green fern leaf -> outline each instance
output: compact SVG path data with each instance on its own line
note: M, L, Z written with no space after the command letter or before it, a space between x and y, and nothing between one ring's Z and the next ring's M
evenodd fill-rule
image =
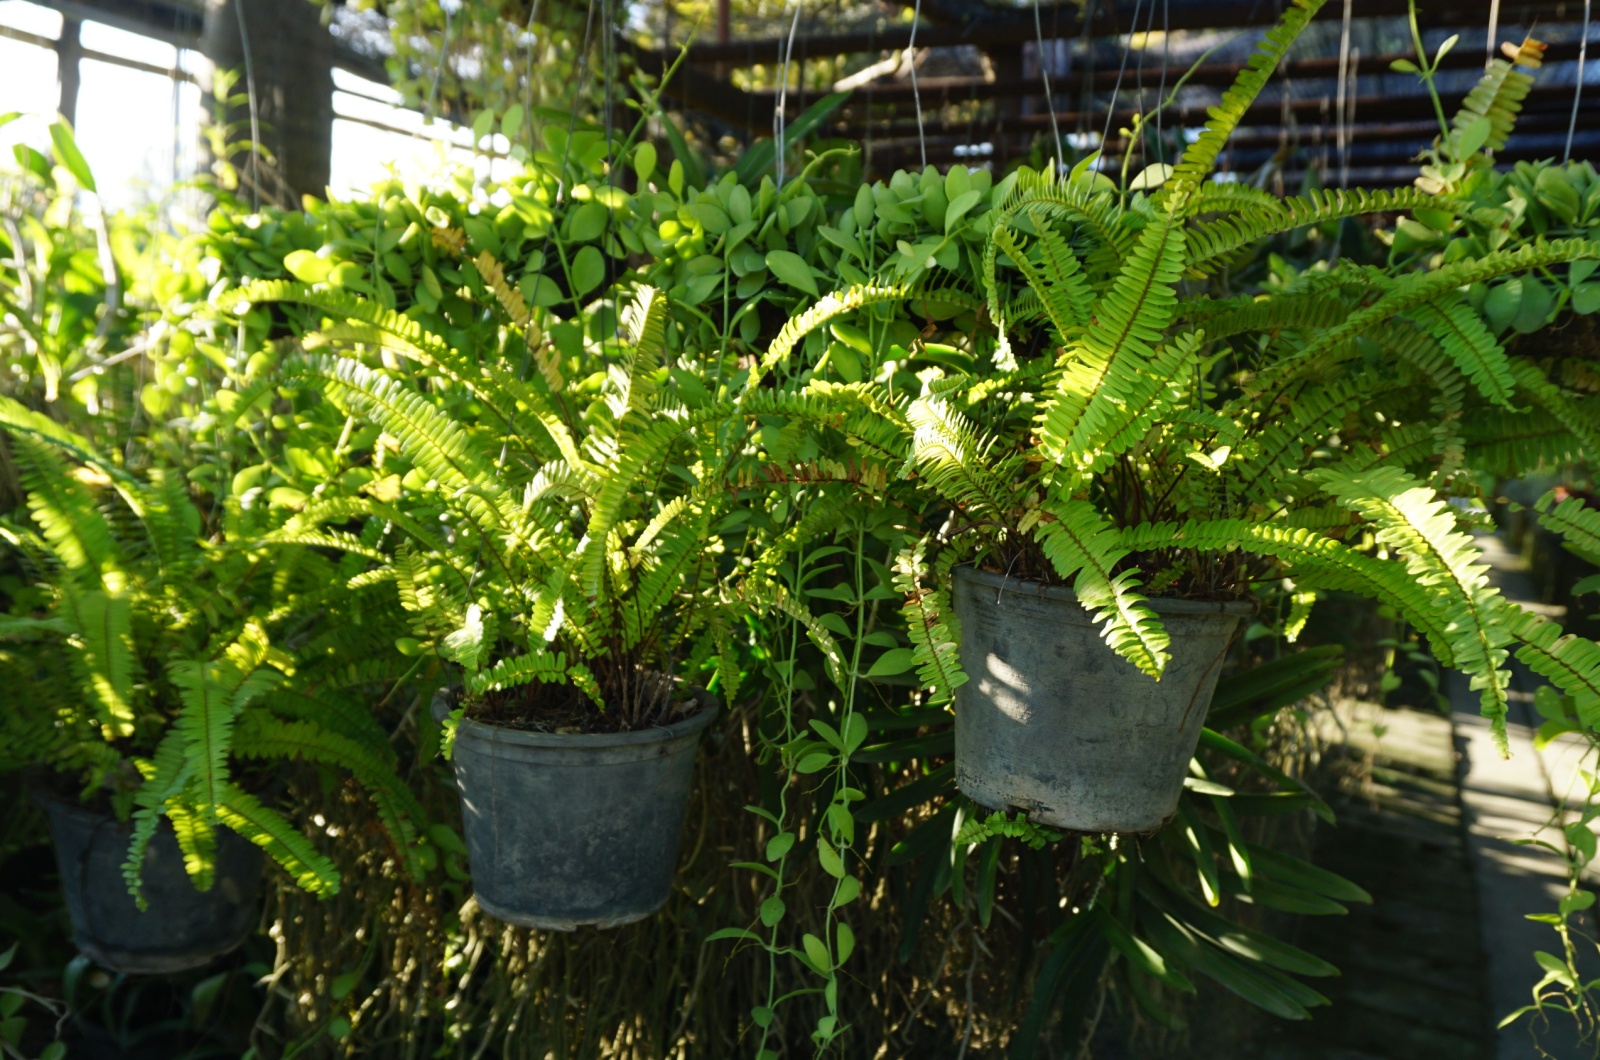
M224 787L222 800L217 807L219 820L238 834L260 847L275 861L287 870L303 890L323 898L337 894L340 888L340 875L331 860L315 850L307 839L279 814L263 805L253 796L231 784Z
M1113 572L1129 551L1120 544L1118 532L1088 502L1070 499L1045 503L1050 518L1041 520L1034 535L1059 577L1073 580L1073 591L1084 608L1103 626L1102 635L1111 649L1151 677L1159 679L1169 659L1168 638L1157 616L1145 606L1145 598L1134 591L1139 584L1134 571Z
M1397 468L1379 467L1356 475L1327 468L1307 475L1335 497L1373 523L1379 543L1397 550L1416 582L1439 595L1439 608L1449 616L1447 630L1457 666L1470 674L1501 751L1509 755L1505 732L1509 675L1502 667L1509 654L1502 646L1510 639L1503 620L1505 604L1490 585L1478 551L1468 536L1457 529L1447 504L1435 492Z
M924 704L931 707L951 703L955 689L966 683L967 677L959 662L959 623L945 591L927 584L930 572L925 556L931 537L925 535L906 544L897 555L893 585L906 598L902 610L921 686L928 694Z
M1411 313L1425 331L1439 341L1444 351L1484 396L1494 404L1510 407L1516 384L1507 355L1479 315L1463 297L1457 296L1415 308Z
M1184 238L1180 223L1164 210L1146 226L1131 258L1126 262L1111 289L1095 305L1095 320L1064 350L1059 378L1035 419L1040 449L1046 457L1077 472L1111 459L1102 446L1144 411L1134 403L1165 383L1163 373L1170 363L1156 353L1177 302L1176 288L1181 276Z
M1176 202L1178 210L1192 209L1191 199L1208 176L1235 129L1293 43L1326 0L1292 0L1292 4L1282 15L1279 21L1266 35L1217 105L1209 110L1210 117L1197 140L1187 148L1172 174L1162 187L1160 195Z

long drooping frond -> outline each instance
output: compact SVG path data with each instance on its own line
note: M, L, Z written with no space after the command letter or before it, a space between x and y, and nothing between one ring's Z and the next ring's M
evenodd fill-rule
M1164 210L1151 219L1113 285L1094 305L1094 321L1067 344L1060 361L1061 374L1035 419L1042 454L1077 474L1095 469L1116 455L1105 446L1147 407L1153 389L1169 379L1177 358L1157 352L1177 301L1177 285L1181 277L1184 237L1180 220Z
M1061 579L1072 579L1072 588L1080 603L1103 626L1102 635L1111 649L1151 677L1160 678L1169 659L1167 635L1158 619L1145 604L1145 598L1135 591L1139 584L1135 570L1115 571L1128 552L1118 533L1091 504L1071 499L1047 504L1050 517L1039 522L1035 537Z
M1159 194L1174 201L1173 210L1184 213L1192 209L1192 197L1209 175L1232 134L1296 39L1326 0L1293 0L1292 4L1256 48L1244 68L1210 113L1206 126L1195 142L1188 146Z
M1355 475L1325 468L1308 476L1374 525L1378 542L1396 550L1417 583L1438 595L1438 608L1445 613L1455 665L1472 675L1472 690L1479 691L1482 709L1491 722L1502 753L1509 754L1504 727L1510 674L1502 668L1509 653L1503 648L1510 638L1504 622L1506 603L1490 585L1479 552L1469 536L1458 530L1448 504L1433 491L1399 469L1381 466Z

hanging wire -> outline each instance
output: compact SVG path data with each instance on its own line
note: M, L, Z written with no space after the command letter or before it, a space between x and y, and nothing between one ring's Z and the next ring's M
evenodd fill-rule
M587 61L591 44L595 5L590 4L587 18L582 47L579 54L579 66L567 131L557 175L557 192L554 203L559 203L566 194L566 172L577 122L579 106L589 77L590 65ZM516 420L509 420L496 465L497 469L504 470L509 454L509 446L517 436ZM545 279L545 269L550 255L541 253L528 300L533 306L538 304L539 287ZM517 377L519 381L527 379L533 356L532 344L524 334L524 349L520 360ZM467 587L470 594L482 569L484 539L480 533L478 545Z
M453 23L453 14L459 3L443 2L441 6L445 16L445 27L441 45L440 55L424 112L425 117L434 117L437 98L444 69L448 61L448 54Z
M1059 179L1063 167L1062 142L1049 75L1048 64L1045 57L1039 4L1039 0L1033 0L1033 17L1036 33L1036 59L1042 80L1046 102L1049 112L1055 160L1055 177Z
M1124 43L1122 57L1110 102L1107 107L1106 123L1101 139L1101 150L1104 151L1112 128L1115 110L1124 76L1131 47L1131 33L1136 30L1143 0L1136 0L1132 16L1130 34ZM1100 161L1105 162L1104 153ZM1114 7L1109 10L1115 11Z
M777 185L781 189L785 180L785 151L786 99L793 45L804 0L797 0L787 39L781 50L781 69L778 102L774 115L774 139Z
M537 146L538 141L534 124L532 100L535 45L534 27L536 23L541 0L534 0L524 31L524 43L527 56L524 90L524 125L528 139L528 149L530 157Z
M1079 40L1079 51L1083 58L1083 74L1077 102L1077 132L1081 135L1087 135L1093 92L1093 77L1096 70L1096 53L1092 45L1091 33L1095 0L1085 0Z
M1170 61L1170 19L1169 0L1161 0L1162 20L1163 25L1162 62L1157 99L1156 126L1157 161L1161 164L1165 163L1164 125L1163 121L1166 102L1166 86Z
M1573 102L1563 157L1563 165L1570 161L1573 141L1578 117L1584 79L1587 43L1591 22L1591 0L1584 0L1584 17L1582 34L1580 38Z
M1485 67L1489 67L1494 59L1499 20L1500 0L1491 0L1486 42Z
M1353 46L1351 52L1351 70L1348 82L1347 105L1343 113L1343 119L1346 129L1347 147L1353 151L1354 140L1359 129L1356 124L1357 96L1356 89L1359 83L1359 66L1361 55L1360 46ZM1343 181L1348 181L1349 175L1347 169L1341 175Z
M601 47L604 72L603 116L608 168L608 183L614 184L617 165L613 153L614 127L614 95L616 75L615 27L613 0L602 0L602 19L604 23L604 32ZM607 211L607 228L614 211Z
M864 110L864 126L865 134L862 147L862 175L864 179L871 171L873 148L873 100L876 77L865 84L866 98ZM868 35L868 55L876 55L879 50L875 47L878 22L876 17L869 22Z
M1130 143L1129 152L1136 150L1145 151L1146 131L1143 124L1144 100L1145 85L1143 79L1143 68L1156 13L1156 3L1152 0L1147 18L1143 41L1139 51L1139 56L1136 66L1136 84L1137 90L1136 107L1140 113L1139 136L1137 143ZM1132 26L1132 32L1137 32L1137 21ZM1157 106L1161 105L1159 96ZM1148 160L1148 151L1144 155Z
M250 165L252 205L255 212L260 210L260 125L257 92L253 69L253 58L243 8L243 0L235 0L233 7L240 38L244 64L248 107L251 131L251 161Z
M921 167L926 169L927 163L923 116L917 77L917 59L915 49L915 41L917 29L920 18L921 0L915 0L913 14L913 19L907 51L910 63L910 78L917 123Z
M1346 119L1347 80L1349 69L1353 0L1344 0L1336 94L1336 147L1339 159L1340 188L1348 187L1348 145Z

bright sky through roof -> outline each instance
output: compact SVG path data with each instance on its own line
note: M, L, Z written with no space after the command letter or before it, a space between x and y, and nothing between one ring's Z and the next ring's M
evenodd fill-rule
M201 90L190 82L85 56L81 61L76 130L78 143L94 174L104 203L115 210L162 198L174 182L192 177L199 162L198 144L203 102ZM476 163L481 175L502 176L509 162L472 157L469 131L442 121L425 126L421 114L401 108L399 95L390 88L335 69L335 120L332 132L331 187L336 196L355 193L384 177L391 165L405 176L437 173L442 162ZM20 141L49 152L48 122L58 113L59 93L56 53L49 47L0 35L0 114L19 111L25 116L0 128L0 166L12 164L12 146ZM79 36L85 51L128 59L167 70L193 74L199 70L198 56L157 40L86 20ZM57 11L23 0L0 0L0 25L49 42L58 38L63 20Z

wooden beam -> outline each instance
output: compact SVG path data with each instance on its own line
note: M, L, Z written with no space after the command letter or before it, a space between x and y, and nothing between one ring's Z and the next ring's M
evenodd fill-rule
M1044 95L1040 78L1010 78L985 81L974 77L919 78L919 92L925 115L933 105ZM1301 81L1337 78L1339 62L1336 56L1287 61L1279 67L1277 76ZM1233 82L1244 63L1212 63L1197 67L1188 80L1189 85L1227 86ZM1415 58L1408 52L1363 57L1350 65L1358 77L1389 74L1392 61ZM873 84L874 103L912 102L914 96L908 83ZM1441 65L1443 71L1482 68L1482 56L1473 49L1459 49L1448 54ZM1579 44L1575 41L1551 44L1546 52L1545 67L1578 59ZM1095 70L1086 75L1095 90L1110 90L1118 82L1117 68ZM1052 86L1057 100L1077 96L1084 78L1074 77ZM804 107L827 93L819 91L790 90L787 97L790 105ZM1146 88L1154 90L1160 67L1145 69ZM844 105L849 108L864 104L864 86ZM1169 67L1168 87L1185 69L1175 65ZM776 95L773 89L754 89L750 94L757 97ZM1130 88L1131 77L1123 77L1124 89Z
M915 41L920 48L974 45L983 48L1030 43L1037 38L1030 7L985 7L964 23L919 27ZM1193 0L1171 4L1165 25L1172 30L1221 29L1271 25L1277 20L1277 6L1252 0ZM811 56L841 55L909 47L910 27L896 24L871 31L855 31L797 37L794 43L797 54L803 50ZM704 42L690 46L690 62L754 63L767 61L783 43L782 38L763 38L726 43ZM1132 30L1135 5L1124 0L1114 5L1094 4L1089 33L1096 37L1119 36ZM1483 15L1475 8L1419 4L1418 21L1425 28L1449 25L1479 25ZM1049 40L1076 37L1084 32L1079 5L1069 3L1047 7L1041 13L1041 24L1053 27ZM1519 19L1561 22L1572 20L1571 6L1563 0L1531 0L1515 9ZM1355 0L1355 19L1401 17L1408 14L1408 0ZM1319 12L1318 19L1334 19L1342 16L1340 5L1328 4ZM1148 16L1148 8L1141 8L1141 25Z
M1387 121L1430 117L1434 115L1432 100L1424 94L1399 95L1371 95L1360 97L1355 101L1357 115L1380 115ZM876 140L916 134L915 115L882 120L830 122L825 134L859 138L870 135ZM1572 85L1534 86L1527 98L1524 112L1570 107L1573 91ZM1247 109L1241 126L1279 125L1286 106L1282 99L1259 101ZM1317 120L1326 108L1331 122L1332 100L1319 97L1288 100L1287 107L1300 123ZM1207 106L1175 107L1165 112L1168 127L1199 127L1208 119ZM1105 123L1105 111L1092 109L1085 111L1058 111L1056 117L1059 126L1075 128L1081 119L1097 130ZM929 121L924 114L924 135L954 135L968 137L969 121ZM1013 118L1013 124L1034 134L1050 127L1050 115L1037 113ZM1116 111L1112 117L1113 128L1126 124L1136 112L1130 106ZM986 122L975 123L980 140ZM1594 124L1580 120L1580 127Z

